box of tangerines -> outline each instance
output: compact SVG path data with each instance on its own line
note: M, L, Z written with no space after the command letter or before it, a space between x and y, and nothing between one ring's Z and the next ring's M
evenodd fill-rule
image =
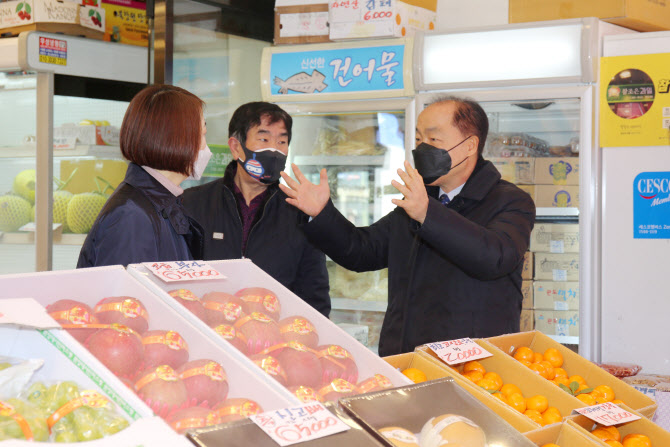
M581 400L587 405L593 405L604 402L613 401L617 403L622 402L644 416L650 418L654 415L657 405L654 400L557 342L539 331L531 331L522 333L510 334L486 339L486 341L523 364L538 375L543 377L561 389ZM547 371L546 366L553 366L552 371ZM543 360L537 361L541 356Z
M600 446L599 442L573 425L564 422L550 425L525 433L526 437L540 447L593 447Z
M607 447L617 446L630 447L661 447L670 446L670 433L644 417L634 421L610 426L605 426L597 424L590 419L580 414L576 414L568 417L566 422L588 436L600 446ZM643 416L624 404L619 404L623 409L639 416Z
M493 356L456 365L451 372L456 381L469 391L489 399L498 399L526 417L533 423L533 429L561 421L576 408L586 406L583 402L557 388L546 380L521 365L517 361L484 340L478 339L474 341ZM438 358L434 352L426 346L421 346L416 349Z
M384 360L407 376L416 383L449 377L453 378L454 369L441 361L422 351L416 351L411 353L407 353L384 357ZM483 393L473 393L473 396L495 413L506 421L521 433L536 429L537 425L524 415L516 411L498 399L492 399L487 395Z

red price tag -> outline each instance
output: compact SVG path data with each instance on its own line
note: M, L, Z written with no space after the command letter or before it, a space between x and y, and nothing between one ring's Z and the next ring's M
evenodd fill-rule
M172 282L217 279L224 279L225 277L206 263L202 261L178 261L176 262L163 262L143 263L143 265L164 282Z
M287 446L324 437L330 435L351 429L344 423L318 402L312 402L296 407L291 407L248 417L277 443L281 446Z
M598 423L606 426L610 426L633 421L640 419L640 417L633 414L610 402L609 402L582 408L580 408L573 410L579 413Z
M431 349L445 362L450 365L458 364L470 361L489 357L493 355L469 338L464 338L455 340L431 343L426 345Z

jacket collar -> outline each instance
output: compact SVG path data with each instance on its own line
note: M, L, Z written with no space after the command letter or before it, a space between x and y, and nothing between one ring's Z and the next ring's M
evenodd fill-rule
M169 219L173 227L178 234L186 234L189 232L190 224L184 213L180 197L176 197L169 191L157 180L147 172L140 166L132 162L129 163L124 182L140 190L150 201L158 213L164 218Z
M458 196L464 199L479 201L483 200L492 188L497 184L501 177L499 172L491 162L479 157L475 168L462 189ZM437 198L440 188L436 186L428 186L427 191L430 196Z

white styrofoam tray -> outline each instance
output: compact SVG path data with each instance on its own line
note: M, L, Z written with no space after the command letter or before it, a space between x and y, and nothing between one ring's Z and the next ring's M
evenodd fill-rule
M262 287L272 290L277 296L281 304L280 319L297 315L308 318L314 325L319 335L319 345L336 344L345 348L353 357L358 367L359 375L359 382L380 373L390 379L394 387L412 384L410 380L355 339L306 303L248 259L208 261L209 265L223 275L224 279L216 279L176 282L167 283L161 280L142 264L133 264L128 266L128 272L160 296L164 301L241 362L252 368L260 369L242 353L168 294L168 291L179 288L188 289L200 297L211 291L218 291L233 294L242 288L253 287ZM284 389L277 381L266 375L273 385Z
M103 298L117 296L129 296L139 299L147 309L149 316L149 330L161 329L177 331L188 344L190 354L189 360L207 358L219 362L226 371L229 385L229 398L242 397L254 400L266 411L284 408L301 403L287 390L281 387L273 387L268 384L264 373L260 372L257 367L249 368L248 364L241 362L209 337L205 336L181 315L192 315L186 310L179 311L171 307L132 277L122 266L110 266L85 269L0 276L0 298L21 297L32 297L44 306L61 299L71 299L83 302L92 307Z

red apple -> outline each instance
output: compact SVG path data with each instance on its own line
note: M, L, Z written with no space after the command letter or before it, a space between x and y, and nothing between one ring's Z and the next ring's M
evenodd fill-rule
M320 361L317 355L310 349L304 345L296 342L289 342L287 346L276 356L285 371L287 376L287 386L297 386L301 385L316 388L321 385L323 373Z
M104 324L110 324L115 323L124 325L132 329L139 334L144 333L148 328L148 314L146 309L138 299L126 296L112 297L102 299L95 307L94 312L99 321Z
M221 324L233 324L239 319L244 316L243 308L244 304L240 298L230 294L222 292L210 292L203 296L202 300L205 310L205 322L211 327L215 327Z
M165 406L172 408L180 407L187 402L187 390L184 383L170 366L166 365L161 365L143 370L138 377L135 383L135 392L153 409L157 407L160 409Z
M217 405L213 409L219 418L220 423L228 422L243 419L263 412L262 407L252 400L244 398L231 398Z
M222 324L215 327L214 330L223 338L232 344L236 348L246 355L248 354L248 348L246 339L240 332L236 330L234 326L225 324Z
M97 324L98 320L95 316L92 309L86 303L68 299L63 299L55 302L47 306L46 309L50 316L62 325L76 325ZM65 329L76 339L83 344L88 337L98 329L70 328Z
M234 326L237 330L247 341L248 355L252 355L258 353L271 346L279 344L282 340L277 322L265 315L257 312L253 312L237 321Z
M145 360L145 368L166 364L176 369L188 361L189 355L188 346L186 342L178 332L161 330L152 330L144 333L142 337L145 353L144 362Z
M234 294L243 300L245 304L243 308L245 313L249 314L253 312L258 312L263 313L278 321L281 308L280 302L276 294L268 289L259 287L243 288Z
M313 324L307 318L300 316L292 316L279 321L279 327L281 335L286 342L295 341L303 344L314 350L318 346L319 337Z
M358 368L351 354L345 349L338 345L324 345L316 348L323 370L323 384L331 383L333 379L340 378L352 383L357 383L358 379Z
M306 403L316 401L320 402L324 402L323 398L312 388L304 386L292 386L287 389L296 396L301 402Z
M350 383L343 379L334 379L331 383L321 388L317 393L326 401L330 401L337 400L344 397L351 396L358 393L357 392L356 386Z
M175 412L166 419L168 423L177 433L182 434L189 430L219 424L219 419L215 412L206 408L196 406L182 409Z
M278 381L281 385L286 386L287 384L287 377L286 373L283 368L279 362L276 358L269 354L257 354L250 357L251 360L268 374Z
M203 305L199 297L194 294L190 291L186 289L176 289L168 292L168 294L185 307L191 312L198 318L206 322L206 313Z
M115 325L111 327L98 330L87 339L85 345L90 352L115 374L119 376L132 377L136 374L139 368L141 368L144 356L144 349L141 338L136 332L122 325Z
M357 385L359 393L364 393L383 390L386 389L393 388L393 384L387 377L380 374L376 374L369 378L362 381Z
M212 360L206 359L199 359L187 363L181 366L176 372L183 381L186 386L188 393L188 400L191 405L200 405L205 401L210 408L226 399L228 393L229 387L225 370L220 364Z

